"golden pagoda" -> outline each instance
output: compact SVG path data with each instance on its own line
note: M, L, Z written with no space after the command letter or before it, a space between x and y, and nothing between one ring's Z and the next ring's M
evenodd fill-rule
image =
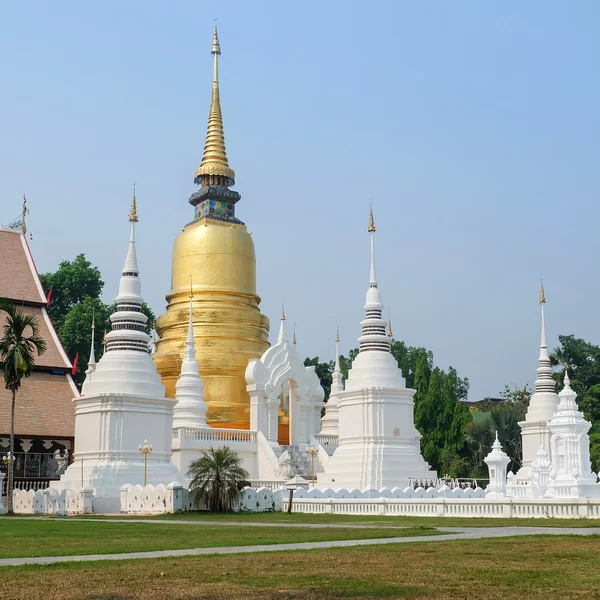
M269 319L259 311L260 298L256 293L256 264L254 243L244 223L235 217L235 206L242 196L229 188L235 183L235 172L229 166L226 152L218 82L218 58L221 53L216 26L213 41L214 74L206 140L202 161L193 181L201 188L188 199L195 209L194 220L185 226L174 242L171 290L167 297L167 312L157 319L156 329L159 336L153 356L169 397L175 397L175 385L180 373L189 315L190 277L192 282L194 333L201 376L205 384L204 397L208 405L207 422L214 427L249 429L250 400L246 391L245 370L250 358L259 358L268 347Z

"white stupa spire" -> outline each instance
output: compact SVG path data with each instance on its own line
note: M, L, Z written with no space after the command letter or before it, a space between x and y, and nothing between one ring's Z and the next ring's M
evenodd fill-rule
M135 225L138 221L135 188L129 218L131 226L129 245L120 281L118 294L115 299L116 311L110 317L112 326L111 330L106 336L106 353L117 350L131 350L149 353L149 347L150 337L145 332L147 317L142 311L143 298L141 294L141 283L135 247Z
M88 363L88 367L86 371L86 379L96 370L96 362L94 345L95 343L95 319L94 314L92 318L91 331L91 342L90 355Z
M343 383L340 363L339 356L339 344L340 340L339 335L339 329L340 328L336 329L335 348L335 361L334 370L332 374L332 378L331 393L343 390Z
M545 324L545 314L544 309L546 300L543 282L541 285L539 302L541 306L541 339L540 346L539 365L537 371L538 377L535 383L535 388L536 392L549 392L554 393L556 389L556 383L552 377L552 369L547 347Z
M208 407L204 399L204 385L199 373L199 367L196 357L196 353L193 324L193 296L190 290L189 323L180 376L176 384L176 397L177 403L174 409L173 428L204 428L208 427L206 420Z
M382 318L383 307L376 277L375 264L374 241L374 236L376 229L374 222L373 213L371 208L369 216L369 222L368 231L371 236L371 260L369 288L366 295L365 312L366 310L366 319L361 322L362 334L359 338L360 352L367 351L380 351L389 352L391 345L391 338L386 337L386 323Z
M286 338L285 323L286 319L285 315L284 306L282 302L282 309L280 322L280 326L278 338L278 343L279 343L283 342Z

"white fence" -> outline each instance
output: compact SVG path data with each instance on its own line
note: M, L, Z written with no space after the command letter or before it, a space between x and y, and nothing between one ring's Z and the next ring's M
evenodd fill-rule
M89 514L93 512L92 504L93 490L88 488L76 489L67 489L59 490L52 488L41 490L13 490L13 509L15 513L26 514L47 514L56 515L67 514L71 515L80 514Z
M353 515L386 515L390 516L453 517L520 518L577 518L600 519L600 501L578 500L528 500L469 498L414 498L410 499L394 498L360 498L356 499L340 498L299 498L294 494L292 511L299 513L317 513ZM282 499L284 504L287 500L287 494Z
M257 431L231 429L209 428L183 428L179 429L173 429L173 439L181 439L212 442L227 442L256 443Z
M329 446L338 447L339 439L337 435L327 434L316 434L314 437L321 445L325 446Z
M120 500L121 512L127 514L164 514L192 510L192 504L189 491L180 484L176 482L172 482L166 486L162 484L156 486L148 485L144 486L127 484L121 487L120 494Z

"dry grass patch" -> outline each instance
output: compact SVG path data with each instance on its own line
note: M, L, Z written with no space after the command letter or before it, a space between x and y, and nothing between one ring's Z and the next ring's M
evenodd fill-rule
M116 562L65 564L43 567L3 567L0 571L0 598L8 600L42 597L46 600L172 600L203 598L212 599L276 600L283 599L384 598L517 600L567 598L600 599L596 560L600 549L600 537L556 536L528 537L348 548L344 549Z

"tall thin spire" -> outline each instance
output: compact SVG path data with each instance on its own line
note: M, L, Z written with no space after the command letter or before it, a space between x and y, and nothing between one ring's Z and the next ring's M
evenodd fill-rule
M552 369L549 355L547 347L547 343L545 321L545 310L546 298L543 283L541 283L539 302L541 307L541 336L539 362L539 366L537 370L538 378L535 383L536 392L550 392L555 393L556 387L556 383L552 377Z
M296 323L294 323L293 326L293 339L292 344L295 345L297 344L296 335Z
M111 331L105 336L106 342L105 353L115 351L128 350L150 353L149 344L151 340L150 336L146 334L145 329L148 318L141 310L144 300L141 294L141 281L139 277L139 269L137 260L135 240L135 225L138 220L135 197L134 193L129 220L131 224L131 229L128 250L120 281L118 294L115 299L116 311L110 316L111 324Z
M176 397L177 403L174 408L173 423L174 428L184 427L189 428L207 428L206 417L208 407L204 399L204 385L199 373L199 367L196 357L196 353L193 324L193 296L191 288L191 276L190 278L189 310L188 329L184 350L184 355L179 378L176 384Z
M337 327L336 330L336 336L335 341L336 345L335 354L335 360L334 373L342 372L341 371L341 370L339 358L339 344L340 340L339 333L339 327Z
M135 181L133 184L133 191L132 202L129 217L129 222L132 223L136 223L139 221L137 213L137 203L136 198Z
M374 235L376 230L374 221L372 208L370 207L368 232L370 233L371 258L369 288L366 295L365 312L366 310L366 319L361 322L362 330L362 334L359 339L360 351L367 351L376 350L389 352L391 345L391 338L386 337L386 322L382 318L382 313L383 307L376 277L375 268L374 243Z
M278 343L282 343L286 336L285 327L285 321L286 319L283 302L282 305L282 309L280 323L280 328L278 338Z
M88 376L96 370L96 362L94 344L95 346L95 315L93 310L92 322L91 327L91 342L90 355L88 363L88 368L86 371L86 376Z
M224 179L217 184L224 185L233 185L235 181L235 173L229 166L226 152L223 123L220 102L218 72L218 58L221 53L216 24L215 26L211 53L213 57L213 75L212 98L209 114L208 126L202 161L195 174L195 183L205 185L203 178L213 176Z

